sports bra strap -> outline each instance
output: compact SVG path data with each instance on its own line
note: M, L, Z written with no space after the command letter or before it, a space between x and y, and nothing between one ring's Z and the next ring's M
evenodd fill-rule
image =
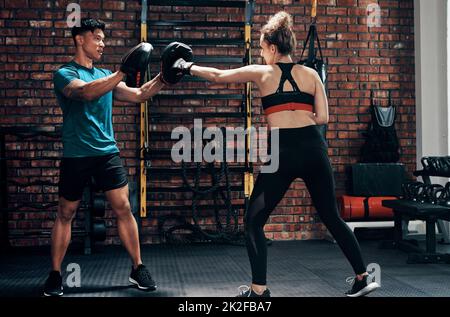
M294 91L297 92L301 92L292 76L291 72L293 67L296 63L276 63L280 68L282 72L278 89L277 88L277 93L282 93L285 81L288 80L291 85L292 85Z

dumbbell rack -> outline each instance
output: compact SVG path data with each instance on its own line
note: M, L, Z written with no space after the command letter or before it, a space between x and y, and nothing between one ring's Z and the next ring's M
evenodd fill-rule
M174 205L160 203L159 200L190 192L181 182L173 182L173 178L181 175L181 166L159 164L163 160L170 159L170 150L167 146L167 142L175 142L170 140L171 133L162 127L192 124L194 119L202 119L204 127L211 123L228 123L239 121L244 128L249 128L251 124L251 112L252 96L251 83L246 83L243 95L239 90L225 94L217 94L218 90L208 93L195 93L177 92L177 89L188 90L197 90L201 85L205 85L205 81L198 78L186 76L176 87L169 87L172 92L165 90L153 97L150 113L141 115L141 120L148 122L148 126L141 126L141 137L145 134L142 128L149 129L150 142L154 144L148 152L151 163L141 164L140 205L140 216L144 219L147 215L147 210L156 212L163 211L180 212L191 209L191 205L185 204ZM254 1L218 1L198 0L192 1L170 0L143 0L141 16L141 39L150 42L155 48L155 53L151 65L156 65L152 72L156 74L159 70L159 54L166 45L174 41L179 41L192 46L194 53L194 63L211 66L224 65L247 65L251 63L251 29ZM245 18L243 22L221 21L206 21L164 20L164 13L159 20L147 19L147 10L153 6L171 6L195 8L200 7L219 8L235 8L244 12ZM253 167L249 159L250 149L250 136L246 137L246 159L244 164L230 166L228 171L242 175L240 184L232 184L229 189L239 194L244 193L243 204L234 204L233 208L245 209L253 187ZM213 28L232 30L237 29L243 31L241 38L197 38L185 36L186 33L200 31L206 33L205 28L209 30ZM196 53L196 49L202 50L211 47L231 48L244 47L244 58L235 56L200 56ZM147 36L147 25L150 32L161 28L173 28L173 33L183 33L181 38L166 38ZM239 107L233 107L236 111L223 111L223 106L237 100L241 103ZM203 210L210 210L216 206L207 203L197 206ZM185 105L184 101L193 101L196 105L206 105L204 112L200 106L190 107L190 104ZM171 104L169 111L165 111L165 104ZM219 107L220 103L222 108L211 111L212 107ZM193 172L196 168L187 168L188 172ZM163 146L155 145L162 142ZM153 18L151 12L148 18ZM143 171L142 166L148 167ZM143 196L144 191L148 194ZM199 88L206 91L206 88ZM175 184L168 184L169 181Z
M424 184L431 185L432 185L431 178L429 177L441 177L443 176L436 172L433 176L433 173L427 173L426 168L426 158L422 158L421 161L424 169L420 171L414 171L413 174L414 176L419 177L419 175L422 179ZM437 221L437 227L442 236L442 240L447 244L450 244L450 234L443 220L439 219ZM446 174L445 176L449 177Z
M35 180L27 182L13 180L13 179L8 180L8 161L30 162L38 159L52 161L57 161L61 159L60 156L44 155L37 157L19 153L15 153L15 156L7 155L7 136L14 136L20 140L32 140L36 137L45 137L45 140L60 140L61 136L61 130L59 126L6 126L0 128L0 211L2 219L2 224L0 240L0 249L10 249L9 239L21 237L47 237L51 235L51 231L45 230L25 230L14 232L9 231L8 221L10 212L15 212L20 210L27 211L45 211L54 210L55 212L58 205L57 201L41 203L23 202L19 202L12 207L9 207L9 193L8 186L15 186L18 188L27 188L31 186L42 186L57 187L58 183L45 180ZM86 191L89 196L83 195L88 198L83 200L80 209L84 210L84 230L80 229L72 231L72 236L82 237L84 241L84 254L90 254L94 241L106 240L106 230L104 220L95 220L93 216L104 216L104 199L94 199L93 194L89 193L90 186ZM36 149L30 152L43 151ZM103 215L101 212L101 207L103 207ZM91 196L92 200L89 202Z

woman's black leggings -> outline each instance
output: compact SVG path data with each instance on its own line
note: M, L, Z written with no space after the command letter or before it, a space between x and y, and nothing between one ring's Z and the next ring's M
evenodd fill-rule
M246 243L252 270L252 283L260 285L266 285L267 258L267 247L263 228L269 216L286 192L294 179L302 178L310 194L313 203L322 221L326 226L340 247L352 266L356 274L361 274L367 271L363 261L359 245L353 233L341 218L338 212L335 193L335 187L332 169L328 158L326 142L315 125L299 128L279 129L279 169L273 173L259 173L250 199L250 203L245 218ZM274 149L272 145L272 155Z

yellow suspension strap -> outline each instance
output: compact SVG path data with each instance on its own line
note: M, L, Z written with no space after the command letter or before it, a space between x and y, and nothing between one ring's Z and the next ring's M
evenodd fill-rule
M315 23L316 22L317 14L317 0L312 0L312 9L311 11L312 23Z
M139 201L140 205L140 217L144 219L147 215L147 203L146 194L147 178L146 169L148 164L147 157L149 143L148 128L148 101L140 103L140 149L139 153L140 157L140 164L139 171L140 175L139 184L139 189L140 197ZM141 7L141 42L143 41L147 42L147 12L148 8L147 4L147 0L142 0ZM150 80L150 65L145 73L146 78L146 82Z
M251 127L252 121L251 110L252 112L252 86L251 82L247 82L245 88L245 112L246 116L245 121L245 126L247 132L245 145L246 147L245 168L246 166L244 177L244 191L246 206L253 189L254 182L253 178L253 174L252 163L250 162L251 140L251 136L250 131L252 130L247 130ZM251 34L252 20L254 8L254 0L246 1L245 14L245 27L244 31L245 43L245 64L247 65L251 64Z

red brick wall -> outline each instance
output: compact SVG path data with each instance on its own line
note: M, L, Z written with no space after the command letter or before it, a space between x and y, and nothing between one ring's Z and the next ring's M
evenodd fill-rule
M380 90L376 97L386 100L386 91L391 89L394 101L399 105L397 126L402 150L401 162L405 163L410 172L415 168L415 123L413 0L370 1L366 0L319 0L318 25L324 53L329 63L329 92L330 120L328 132L329 152L336 175L338 194L344 193L344 167L358 161L359 149L363 142L362 132L366 130L369 119L368 110L370 89ZM0 125L53 125L62 123L61 112L53 95L52 72L69 59L74 52L70 31L66 26L66 7L71 1L0 0L0 70ZM111 69L116 69L121 56L127 49L138 42L139 36L140 1L79 1L83 15L102 19L107 23L106 38L106 52L99 66ZM265 229L268 237L276 239L306 239L323 237L324 229L310 203L309 196L302 182L296 181L272 215ZM293 14L299 47L307 35L310 11L310 0L258 0L255 9L253 32L254 63L261 63L258 52L259 29L274 12L284 9ZM136 181L137 163L136 159L138 106L115 102L114 111L115 132L131 181ZM178 20L243 21L242 11L237 9L150 7L149 16L151 20ZM48 180L56 183L58 179L58 160L39 160L31 162L8 162L8 179L19 181ZM11 212L8 226L13 234L51 228L55 208L40 211L32 210ZM62 145L56 140L49 141L42 137L32 142L8 136L8 155L43 156L59 156ZM180 111L239 111L240 99L225 104L214 101L159 102L152 105L152 111ZM46 203L57 200L57 188L50 186L35 186L21 189L11 184L8 188L11 207L16 202ZM219 37L227 38L240 37L240 30L195 30L185 31L156 28L150 31L149 37L172 38L179 40L186 36L198 38ZM149 204L181 204L191 202L188 194L151 194ZM382 8L382 27L369 29L366 23L366 5L376 1ZM156 216L162 213L151 213L149 218L143 220L143 243L158 242ZM243 56L243 48L209 48L193 47L196 55L216 55ZM13 245L49 244L48 237L27 236L12 239ZM119 243L112 213L107 212L108 243ZM201 92L207 89L202 83L191 83L174 89L179 92ZM259 99L255 97L253 122L258 126L266 122L261 114ZM176 184L179 180L160 178L160 182ZM229 85L234 92L240 93L241 85ZM154 123L152 129L163 129L163 125ZM242 195L235 195L235 202L242 202ZM155 159L153 165L168 164ZM81 215L74 227L83 223Z

